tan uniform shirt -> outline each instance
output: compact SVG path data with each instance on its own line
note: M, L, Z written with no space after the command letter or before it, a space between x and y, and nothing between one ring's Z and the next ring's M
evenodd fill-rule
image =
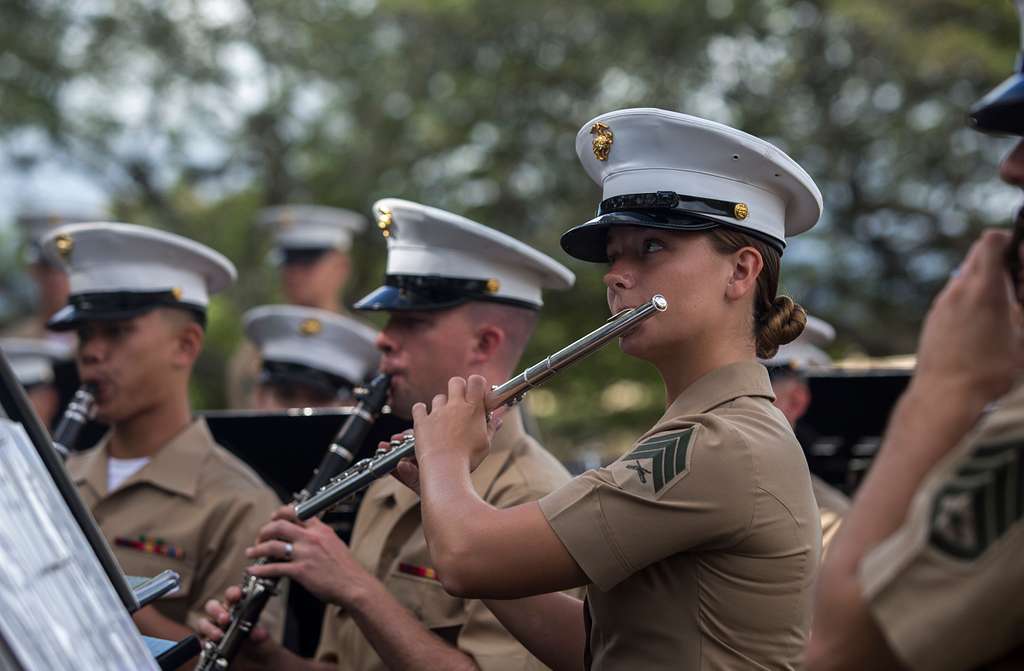
M247 465L215 443L204 420L198 418L166 445L147 464L113 491L108 493L108 468L107 437L89 451L71 455L66 465L86 506L90 509L126 575L151 577L168 568L181 574L180 590L155 602L156 609L168 619L195 628L208 598L222 599L225 588L241 583L248 561L243 550L254 543L259 528L268 522L280 502L270 489ZM280 598L274 598L264 612L261 621L280 639L284 608Z
M820 512L820 520L822 532L822 557L823 561L829 547L850 507L850 500L846 495L812 473L811 477L813 493Z
M861 586L872 615L896 654L913 669L968 669L1003 658L1024 642L1024 405L1024 384L1007 396L952 452L933 468L914 497L904 525L866 556L860 567ZM1019 656L1016 664L1005 668L1024 668Z
M457 598L446 593L434 572L423 532L418 497L392 478L382 478L368 489L357 517L351 544L352 554L361 565L383 582L391 594L425 626L452 642L486 671L521 670L543 668L499 623L482 601ZM473 485L483 499L492 505L504 508L535 500L569 481L569 475L562 465L525 433L519 411L513 410L504 417L503 425L493 441L491 453L472 474ZM338 663L338 669L366 671L386 668L352 618L338 606L328 606L317 659Z
M810 626L812 591L820 555L820 525L804 454L783 414L772 404L773 395L766 369L756 362L741 362L714 370L690 385L628 453L607 467L586 472L539 503L556 534L592 582L587 591L588 665L595 669L797 669Z

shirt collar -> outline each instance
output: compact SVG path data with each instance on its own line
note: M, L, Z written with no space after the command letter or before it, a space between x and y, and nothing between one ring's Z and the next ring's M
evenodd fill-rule
M717 368L699 378L685 389L671 404L657 424L661 424L675 417L705 413L719 406L743 396L765 397L772 402L775 398L767 371L763 365L755 361L741 361Z
M193 499L198 491L198 483L205 455L212 450L216 443L204 419L198 417L155 454L146 465L126 480L118 489L122 489L134 483L145 482L174 493ZM95 449L83 457L85 462L80 476L75 479L76 483L87 482L101 498L108 494L107 483L108 445L111 434L107 433Z

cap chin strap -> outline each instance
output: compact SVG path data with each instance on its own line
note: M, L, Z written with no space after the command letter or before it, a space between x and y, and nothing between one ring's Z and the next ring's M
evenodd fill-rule
M746 204L737 202L686 195L670 191L659 191L651 193L626 194L609 198L601 202L598 209L598 216L615 212L638 210L672 210L687 213L728 217L741 221L747 217L748 211Z

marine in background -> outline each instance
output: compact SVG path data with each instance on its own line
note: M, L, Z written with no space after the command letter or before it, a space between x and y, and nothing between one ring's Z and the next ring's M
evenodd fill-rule
M65 466L126 574L151 578L167 568L181 575L181 589L136 612L133 616L142 633L171 641L184 638L200 616L204 602L238 580L248 562L243 551L280 502L270 489L241 461L216 444L204 420L193 418L188 395L189 378L203 345L209 296L225 289L235 279L235 267L219 253L187 238L141 226L113 223L91 223L60 227L43 240L43 255L65 266L71 278L69 300L47 323L50 329L78 334L76 361L81 380L95 385L97 419L111 428L96 447L70 455ZM269 611L268 626L278 635L283 618L279 605Z
M35 304L32 314L0 331L0 336L52 340L58 341L68 346L73 346L73 335L64 333L56 333L48 330L47 323L51 316L66 305L69 291L69 279L65 269L60 264L42 254L41 242L46 235L60 226L73 223L105 220L105 216L99 212L75 211L57 208L36 208L25 210L16 217L16 225L23 241L22 258L26 272L31 279L35 288Z
M56 364L69 362L73 355L72 348L58 341L51 341L29 338L1 338L0 349L9 362L18 381L24 389L29 400L44 426L51 427L61 411L59 390L57 389L54 368Z
M261 365L254 406L258 410L279 410L301 407L318 408L348 406L355 404L354 389L365 382L377 369L380 356L375 344L378 334L374 329L352 318L319 309L288 305L268 305L249 310L244 316L244 330L247 338L259 351Z
M775 397L774 403L783 413L791 425L805 453L809 453L815 438L814 431L801 422L812 402L812 394L806 375L815 370L826 370L832 366L831 358L823 349L835 339L835 329L822 319L808 315L804 330L792 343L781 346L775 356L761 362L767 367ZM822 559L839 529L843 518L850 506L849 498L839 490L812 473L811 478L814 495L820 511L822 534Z
M341 296L351 273L350 250L354 235L366 228L366 217L350 210L314 205L281 205L260 210L257 221L259 227L272 229L274 242L271 258L279 271L280 286L285 303L340 314L346 312ZM255 407L261 364L259 354L250 342L244 342L228 363L227 386L229 408L246 409Z

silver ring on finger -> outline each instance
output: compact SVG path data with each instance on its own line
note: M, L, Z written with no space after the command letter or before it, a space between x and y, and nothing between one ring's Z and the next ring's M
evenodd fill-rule
M293 559L294 549L294 545L290 542L284 542L284 561L290 561Z

